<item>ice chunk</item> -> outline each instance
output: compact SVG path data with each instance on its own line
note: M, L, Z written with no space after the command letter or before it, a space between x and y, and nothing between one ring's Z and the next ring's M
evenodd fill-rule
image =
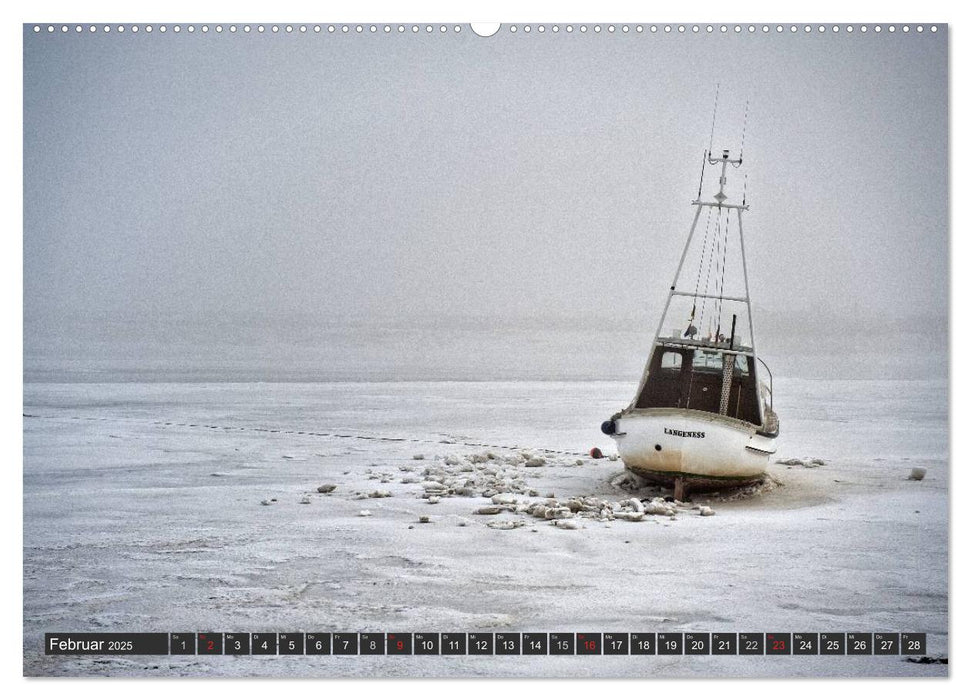
M501 530L509 530L516 529L525 525L525 521L492 521L487 524L490 528Z

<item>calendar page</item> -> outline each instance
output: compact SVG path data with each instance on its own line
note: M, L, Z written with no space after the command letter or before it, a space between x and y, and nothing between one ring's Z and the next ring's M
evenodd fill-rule
M266 22L93 22L30 22L23 25L23 664L26 676L425 678L745 678L946 676L949 644L949 378L948 23L650 22L643 7L623 21L547 22L295 22L265 7Z

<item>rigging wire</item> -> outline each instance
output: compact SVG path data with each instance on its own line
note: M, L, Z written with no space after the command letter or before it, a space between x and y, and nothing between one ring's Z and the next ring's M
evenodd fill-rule
M722 238L722 225L721 208L719 208L716 213L718 224L717 230L718 232L717 244L718 242L715 264L715 272L712 292L714 297L712 317L709 323L709 339L717 339L717 335L720 330L720 317L718 313L717 288L718 280L721 275L720 270ZM711 325L715 326L714 334L711 333Z
M697 300L697 296L699 291L701 271L704 264L707 252L711 219L711 208L708 208L708 212L706 221L705 234L701 256L699 263L698 271L692 306L691 321L695 319L695 315Z
M703 183L704 179L705 166L709 156L709 152L707 151L703 154L703 159L701 173L698 190L697 199L701 199Z
M715 122L717 111L719 91L720 91L720 83L716 83L716 93L714 103L712 122L709 146L708 152L709 156L712 151L714 131L715 129Z
M725 213L726 218L725 223L725 240L722 252L721 271L721 280L719 285L718 300L718 333L720 333L720 325L723 303L724 287L725 271L727 259L728 242L729 230L730 226L729 219L729 212L727 209Z
M703 302L701 316L699 323L705 318L708 296L710 289L711 269L713 261L718 258L719 252L715 247L720 245L720 230L721 222L720 213L716 217L716 229L711 251L712 255L709 256L706 277L705 295ZM708 335L711 336L711 319L709 316L708 331ZM716 269L716 278L718 273Z
M738 163L733 165L736 169L741 167L743 159L745 137L747 128L747 119L749 108L749 102L746 100L743 122L743 126L741 140Z

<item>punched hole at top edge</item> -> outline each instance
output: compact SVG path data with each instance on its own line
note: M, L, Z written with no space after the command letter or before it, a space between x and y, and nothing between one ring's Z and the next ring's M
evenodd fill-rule
M499 30L501 26L500 23L471 23L470 27L475 35L482 37L489 37L495 35Z

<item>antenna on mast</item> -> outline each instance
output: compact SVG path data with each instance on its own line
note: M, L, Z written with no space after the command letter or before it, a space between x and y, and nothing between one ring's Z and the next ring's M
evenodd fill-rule
M713 139L714 133L720 83L716 83L716 93L714 101L712 123L710 136L709 147L703 157L702 167L698 191L697 199L700 200L702 194L705 166L710 157L713 144Z
M716 86L716 93L714 103L713 112L712 123L709 146L708 153L710 157L713 144L713 139L715 127L715 123L717 111L718 99L720 87L720 82Z

